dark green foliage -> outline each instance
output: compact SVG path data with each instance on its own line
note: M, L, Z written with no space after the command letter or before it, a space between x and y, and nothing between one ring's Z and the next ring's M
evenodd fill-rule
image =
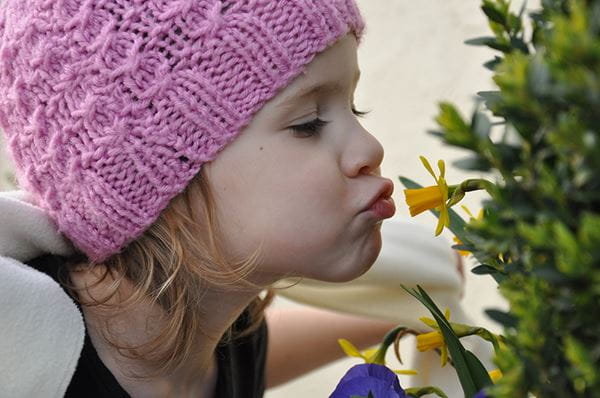
M542 9L529 15L511 13L506 0L483 0L482 9L489 20L492 36L468 41L469 44L488 46L500 53L484 66L494 70L494 79L499 91L479 93L483 103L467 121L452 104L442 102L437 120L441 130L436 133L448 144L466 149L468 157L454 165L465 169L489 171L497 180L495 187L488 190L491 198L484 203L484 219L468 223L461 240L482 264L473 271L479 274L500 275L500 291L510 304L510 313L491 310L488 314L504 325L507 348L495 359L504 376L490 391L490 396L511 398L520 397L600 397L600 219L600 0L542 0ZM491 138L494 128L501 128L502 138ZM531 24L530 34L526 37L524 25Z

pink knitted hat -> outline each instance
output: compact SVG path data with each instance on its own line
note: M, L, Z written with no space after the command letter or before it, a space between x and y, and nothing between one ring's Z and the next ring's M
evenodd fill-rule
M204 163L210 161L239 134L261 107L294 79L315 56L349 32L353 32L360 42L365 25L353 0L1 0L0 9L0 125L7 137L8 149L16 165L18 182L51 217L61 232L92 260L101 261L116 253L143 233L157 218L173 197L182 192Z

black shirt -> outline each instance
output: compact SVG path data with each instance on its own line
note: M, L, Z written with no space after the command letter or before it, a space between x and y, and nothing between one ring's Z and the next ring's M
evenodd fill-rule
M251 334L217 346L216 353L218 365L218 372L215 398L258 398L263 397L265 386L264 374L265 370L267 339L267 324L263 321L259 328ZM83 348L75 371L64 397L71 398L130 398L129 394L120 386L113 375L99 358L86 329ZM27 262L29 266L47 274L58 282L58 274L65 257L50 255L43 255ZM248 313L244 311L234 324L234 328L239 330L244 328L248 322Z

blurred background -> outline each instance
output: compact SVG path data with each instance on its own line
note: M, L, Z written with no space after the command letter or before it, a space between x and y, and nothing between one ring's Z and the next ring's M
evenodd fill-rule
M493 89L490 72L481 65L493 57L493 52L487 48L468 46L463 43L467 39L488 35L489 29L478 0L423 0L416 2L401 0L357 0L367 25L363 43L359 48L359 63L362 73L355 100L358 111L372 110L363 121L364 126L382 142L386 152L381 174L395 181L396 187L394 195L398 218L409 218L408 209L404 202L403 188L398 179L399 175L407 176L425 185L431 185L434 181L421 165L418 156L423 155L433 162L443 158L447 163L447 181L452 184L472 176L452 167L451 162L463 156L459 150L443 146L438 139L425 132L436 127L434 118L437 113L437 103L444 99L458 105L464 115L470 115L475 103L475 92ZM337 382L348 368L360 361L347 358L313 372L295 381L271 390L267 393L266 398L327 397L333 390ZM465 310L479 325L498 331L498 327L483 314L485 308L505 308L490 277L475 276L467 271L467 282L463 303ZM10 161L5 154L0 134L0 190L12 189L14 182ZM436 220L430 213L424 213L416 218L415 222L428 225L433 236ZM481 195L470 195L464 201L475 214L479 211ZM281 307L298 305L288 300L279 297L274 304ZM451 241L452 236L445 231L441 238ZM467 262L467 270L473 265Z

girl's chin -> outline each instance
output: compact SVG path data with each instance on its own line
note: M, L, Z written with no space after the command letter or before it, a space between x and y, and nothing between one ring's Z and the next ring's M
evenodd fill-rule
M325 270L327 272L321 272L309 278L329 282L342 283L351 281L361 276L371 268L379 255L382 245L380 229L376 227L376 231L369 237L373 240L370 240L360 253L360 259L354 259L344 263L345 264L336 264L329 267Z

